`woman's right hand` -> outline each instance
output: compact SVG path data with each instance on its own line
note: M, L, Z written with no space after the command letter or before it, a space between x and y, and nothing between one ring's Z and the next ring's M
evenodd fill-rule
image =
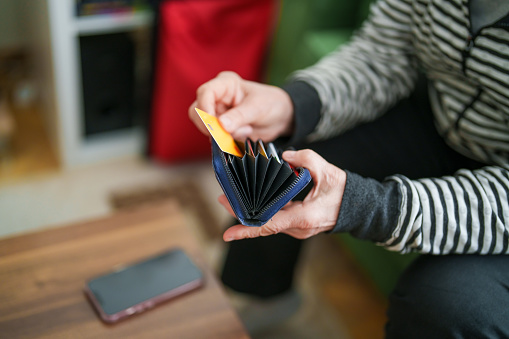
M202 132L209 134L195 110L195 106L210 114L218 117L221 124L236 140L244 140L249 137L253 140L261 139L265 141L271 141L280 136L289 136L293 131L293 105L289 96L285 91L278 87L258 83L242 79L239 75L233 72L221 72L217 77L200 86L197 91L197 97L189 109L189 117Z

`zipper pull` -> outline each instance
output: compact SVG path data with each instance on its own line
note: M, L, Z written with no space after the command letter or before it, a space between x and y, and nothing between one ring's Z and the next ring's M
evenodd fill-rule
M468 54L470 52L474 44L474 40L472 35L469 35L467 38L467 47L466 45L465 50Z
M467 43L462 53L463 57L462 64L462 70L465 75L466 73L466 61L470 54L470 52L474 45L474 37L470 34L469 34L466 41Z

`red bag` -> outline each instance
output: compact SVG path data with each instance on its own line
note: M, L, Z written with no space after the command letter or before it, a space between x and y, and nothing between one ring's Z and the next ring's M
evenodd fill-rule
M209 157L211 153L209 139L198 130L188 117L188 108L196 97L196 90L200 85L216 76L220 71L229 70L239 73L243 78L256 81L261 81L268 49L275 22L277 5L275 0L196 0L178 1L174 0L163 2L160 7L160 22L158 36L152 104L150 136L150 155L159 161L170 162Z

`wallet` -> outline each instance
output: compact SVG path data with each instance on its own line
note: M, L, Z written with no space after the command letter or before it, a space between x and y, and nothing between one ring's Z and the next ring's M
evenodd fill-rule
M260 140L255 142L248 139L243 143L235 141L243 156L239 157L222 151L212 138L212 160L216 177L236 216L243 225L250 226L261 226L268 222L273 216L302 190L311 180L311 176L308 170L304 168L294 168L282 159L280 150L276 149L273 143L264 143Z

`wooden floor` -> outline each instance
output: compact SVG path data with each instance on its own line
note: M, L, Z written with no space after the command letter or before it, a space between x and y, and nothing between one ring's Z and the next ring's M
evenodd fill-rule
M319 298L331 309L336 313L345 330L352 339L375 339L384 337L384 326L386 322L386 310L387 302L385 297L379 292L352 255L340 243L334 236L320 235L318 239L313 240L305 260L308 279L314 285Z
M53 149L45 128L43 118L39 109L36 105L25 108L14 108L11 104L11 109L15 124L15 130L13 135L5 152L0 153L0 185L20 180L28 177L45 173L57 171L59 168L57 157Z

